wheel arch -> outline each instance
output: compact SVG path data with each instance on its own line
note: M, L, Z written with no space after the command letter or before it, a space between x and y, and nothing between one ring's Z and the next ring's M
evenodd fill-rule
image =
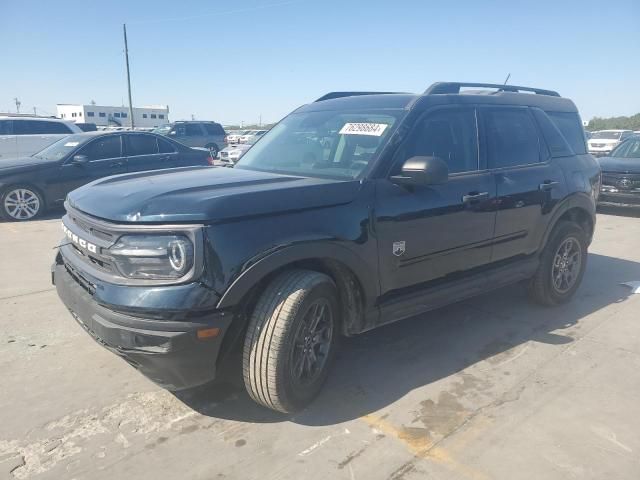
M292 246L264 257L246 270L229 286L218 303L217 308L242 310L251 307L268 282L282 271L293 268L299 268L322 272L331 277L336 284L342 311L342 320L341 330L346 336L365 330L366 315L373 305L378 291L375 272L362 260L355 256L350 250L335 244Z
M577 193L566 198L556 209L551 220L548 225L539 249L544 248L551 234L560 221L573 221L584 229L590 244L595 230L595 218L596 210L595 203L592 197L583 193Z

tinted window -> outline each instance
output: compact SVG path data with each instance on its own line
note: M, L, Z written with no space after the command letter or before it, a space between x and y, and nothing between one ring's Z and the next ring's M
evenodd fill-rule
M128 156L149 155L158 153L158 149L156 139L154 136L148 135L127 135L127 152Z
M107 115L103 112L99 112L99 117L104 117Z
M114 112L114 117L119 118L120 118L120 113L116 112L115 114Z
M204 124L206 130L209 135L213 135L224 136L225 134L224 130L221 125L212 123L213 124Z
M539 142L536 128L530 113L527 109L517 109L505 108L503 109L486 109L485 114L485 121L489 168L496 168L532 164L540 161Z
M198 136L202 135L201 127L197 124L186 124L186 135L189 136Z
M117 135L113 136L103 137L93 141L87 146L79 153L89 156L89 160L97 160L111 158L116 158L121 156L121 137Z
M91 111L87 112L87 116L90 117L94 117L94 112L89 112Z
M164 114L159 114L158 117L160 119L164 119Z
M476 121L474 109L445 109L426 116L424 120L420 121L408 140L403 160L406 160L414 156L436 156L445 161L448 165L450 173L455 173L478 170L478 151Z
M584 154L587 152L584 131L577 113L555 112L546 112L565 138L572 149L576 154Z
M169 142L158 137L157 141L159 146L159 152L162 153L174 153L176 150L173 145Z
M552 157L561 157L574 155L574 153L562 134L554 123L545 112L537 108L531 108L539 126L546 144L550 151ZM546 149L541 141L541 150L546 150Z
M0 120L0 135L8 135L12 134L11 121L9 120Z
M23 120L19 121L14 121L14 134L20 135L37 134L68 134L72 132L67 126L61 123L32 120Z

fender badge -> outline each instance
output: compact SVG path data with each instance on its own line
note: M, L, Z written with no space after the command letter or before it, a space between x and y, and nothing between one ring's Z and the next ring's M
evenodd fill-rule
M405 252L405 241L399 241L393 243L393 254L398 257L403 255Z

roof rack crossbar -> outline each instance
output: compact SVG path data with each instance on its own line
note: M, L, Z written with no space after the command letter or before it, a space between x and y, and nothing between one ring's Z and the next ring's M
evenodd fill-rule
M436 82L429 87L425 92L426 95L437 94L459 94L461 87L477 87L497 89L498 91L511 92L532 92L539 95L543 95L560 97L559 93L555 91L522 86L481 83L442 82Z
M354 91L348 92L330 92L326 94L314 101L314 103L332 99L354 96L371 95L392 94L401 93L399 92L386 92L364 91Z

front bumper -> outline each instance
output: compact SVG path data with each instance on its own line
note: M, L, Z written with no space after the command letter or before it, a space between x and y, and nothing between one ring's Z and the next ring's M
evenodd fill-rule
M179 390L204 384L214 379L216 375L216 365L224 336L232 320L232 316L223 312L215 312L197 316L196 320L168 320L129 315L111 309L97 303L83 284L82 274L69 265L57 261L52 267L52 278L59 296L74 318L98 343L124 359L150 379L161 386L170 390ZM199 340L197 334L198 330L220 328L217 336ZM188 317L189 312L184 312L184 318Z
M605 191L601 191L598 200L598 205L603 206L611 206L634 207L640 207L640 193L633 193L618 191L619 192Z

